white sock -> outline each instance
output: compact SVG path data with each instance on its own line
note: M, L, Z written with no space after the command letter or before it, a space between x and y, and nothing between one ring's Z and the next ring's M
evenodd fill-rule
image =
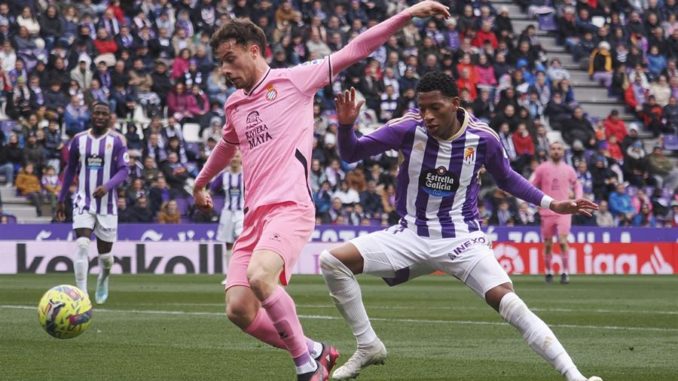
M87 293L87 279L89 263L88 257L89 251L90 239L86 237L80 237L76 239L77 250L74 262L74 268L76 284L78 288Z
M362 301L361 290L359 285L352 272L339 260L327 251L323 251L320 256L320 266L325 281L330 291L330 295L334 300L336 306L341 314L352 330L359 346L364 346L373 342L377 339L377 335L372 328L364 306Z
M313 340L312 348L310 348L309 353L311 357L315 359L316 358L321 354L323 350L323 346L321 343L314 341Z
M527 307L525 303L514 293L508 293L501 299L499 309L500 314L504 319L518 330L531 348L548 362L569 381L574 381L585 380L563 347L549 327Z
M110 271L114 262L114 258L111 252L103 254L99 254L98 258L98 262L100 269L100 273L102 277L106 277L110 275Z
M311 359L311 361L308 361L301 365L297 366L295 366L296 373L299 374L304 374L317 371L318 366L317 368L317 364L315 360Z

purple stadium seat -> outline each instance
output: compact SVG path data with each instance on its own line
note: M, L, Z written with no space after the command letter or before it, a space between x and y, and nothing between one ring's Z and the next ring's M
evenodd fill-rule
M7 138L8 138L10 134L13 130L18 124L19 123L13 120L6 120L0 122L0 130L2 130Z
M544 31L554 31L558 30L555 14L553 12L549 13L545 13L537 15L539 30Z
M176 201L178 210L181 216L186 216L188 213L189 202L188 199L184 198L178 198L174 200Z
M672 135L665 135L664 138L664 147L663 147L665 150L678 151L678 135L670 134Z
M185 149L187 152L191 152L197 157L199 157L200 153L200 143L196 143L192 142L193 143L186 143L185 145Z

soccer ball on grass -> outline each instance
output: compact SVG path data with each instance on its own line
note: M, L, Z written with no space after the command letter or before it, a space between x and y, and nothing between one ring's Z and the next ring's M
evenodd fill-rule
M38 310L38 314L40 325L44 328L47 333L56 338L65 339L73 338L79 335L88 329L91 324L92 312L92 305L88 296L75 286L67 285L59 285L47 291L42 297L39 303Z

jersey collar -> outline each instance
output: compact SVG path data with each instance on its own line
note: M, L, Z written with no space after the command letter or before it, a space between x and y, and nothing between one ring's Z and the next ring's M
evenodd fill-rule
M247 96L249 96L253 94L262 84L267 78L271 70L271 69L269 66L268 69L265 74L258 83L254 86L252 88L249 92L243 90L243 93Z

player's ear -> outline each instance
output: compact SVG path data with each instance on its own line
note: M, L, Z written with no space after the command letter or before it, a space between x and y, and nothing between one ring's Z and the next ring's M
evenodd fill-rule
M251 55L252 59L255 59L258 53L262 55L262 58L264 53L262 52L260 52L259 46L256 44L250 44L248 50Z
M456 111L461 105L461 101L460 97L456 96L454 97L452 97L451 100L452 105Z

